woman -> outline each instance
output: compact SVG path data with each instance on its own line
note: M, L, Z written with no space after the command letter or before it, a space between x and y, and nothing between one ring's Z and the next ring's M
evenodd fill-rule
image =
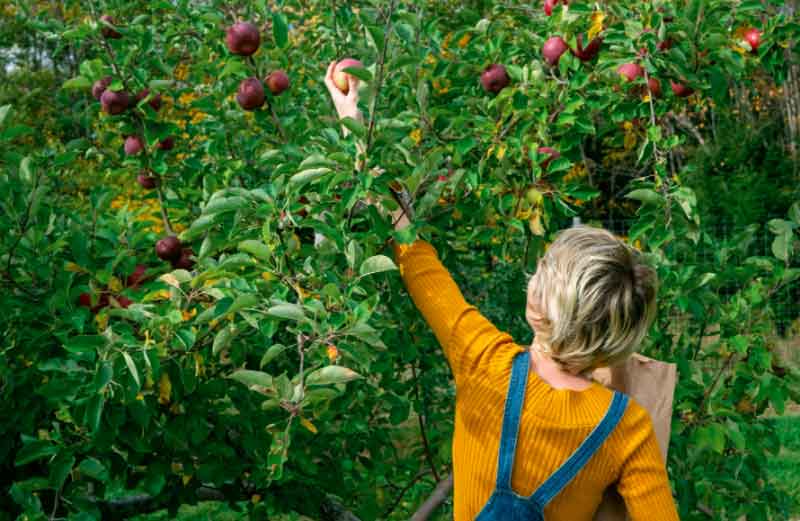
M678 519L667 476L650 417L639 404L592 381L587 375L596 367L617 365L638 349L656 314L657 273L642 262L638 252L605 230L579 226L561 232L547 250L528 285L526 319L535 332L532 346L519 346L467 303L430 243L419 240L410 245L395 245L396 259L409 294L439 340L455 377L456 409L453 445L454 520L516 520L591 521L606 488L616 484L633 521L665 521ZM334 63L330 64L325 81L340 117L359 118L357 80L351 77L347 96L337 89L332 80ZM410 223L402 211L394 216L397 230Z

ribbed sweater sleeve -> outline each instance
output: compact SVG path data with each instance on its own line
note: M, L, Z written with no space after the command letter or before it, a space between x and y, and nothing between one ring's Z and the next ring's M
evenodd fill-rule
M457 386L463 378L480 365L480 361L492 348L513 341L510 335L501 332L472 305L467 302L450 274L440 261L434 247L425 241L419 240L410 245L394 243L395 256L404 282L413 301L431 328L443 348L446 357L451 367Z
M617 486L618 491L624 499L632 521L674 521L679 519L669 484L669 480L650 416L645 409L633 401L631 407L632 423L627 447L630 451L622 466L619 482Z

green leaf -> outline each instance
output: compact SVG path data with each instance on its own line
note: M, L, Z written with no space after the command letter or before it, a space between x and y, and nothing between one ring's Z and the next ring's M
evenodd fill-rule
M285 17L280 12L273 12L272 18L273 22L273 34L277 48L285 48L288 42L288 29Z
M663 196L654 191L650 189L636 189L624 196L631 199L638 200L646 204L661 205L664 201Z
M222 351L227 348L234 335L233 334L235 330L234 325L229 325L229 326L222 328L215 336L212 346L212 353L215 357Z
M793 236L791 232L786 232L776 236L772 243L771 248L775 257L785 262L788 262L790 255Z
M238 77L243 76L247 73L248 69L247 70L246 64L241 61L237 60L228 60L219 75L220 79L230 76Z
M281 344L274 344L266 351L261 360L260 364L260 368L262 368L278 356L288 349L288 346Z
M362 139L366 137L367 130L363 123L353 118L349 117L345 117L340 120L340 123L352 132L356 136Z
M250 386L254 385L264 387L273 390L273 380L272 376L264 372L242 369L240 369L231 374L230 378L231 378L245 385Z
M800 203L795 202L790 208L788 215L792 221L796 226L800 227ZM0 124L2 124L2 115L0 115Z
M89 79L82 76L78 76L65 81L62 85L62 89L75 90L84 90L89 89L93 86Z
M51 442L46 440L34 440L24 445L17 453L15 459L15 466L21 466L36 460L56 454L58 451L58 447Z
M138 387L141 387L141 383L138 371L136 366L131 356L127 352L123 351L122 352L123 357L128 368Z
M103 482L106 482L109 478L109 474L107 468L97 459L90 457L83 460L79 465L77 470L82 474L93 479Z
M384 255L376 255L365 260L361 265L359 272L360 276L363 277L375 273L398 269L394 262L388 257Z
M211 200L203 209L203 214L207 215L225 212L235 211L243 208L247 206L248 202L245 198L237 196L233 196L231 197L221 197Z
M313 181L322 177L332 171L329 167L320 167L318 168L312 168L301 171L291 177L288 182L292 185L301 185Z
M345 72L365 82L369 82L374 78L368 69L361 67L346 67L340 71Z
M273 305L267 310L267 314L274 317L297 321L305 320L305 313L302 307L296 304L288 303Z
M73 353L95 353L100 348L106 345L107 341L105 337L98 335L81 335L69 339L62 345L66 350Z
M4 124L6 119L11 112L11 104L6 104L8 105L0 106L0 127Z
M49 481L52 487L57 490L61 489L73 467L76 460L72 453L68 452L60 452L50 463L48 466Z
M362 376L350 369L342 366L330 365L314 371L307 376L306 383L309 385L324 385L345 383L357 379L362 378Z
M94 433L98 430L100 423L104 406L104 398L102 394L96 394L91 397L87 403L84 413L84 425L89 428L90 433Z
M259 301L259 297L255 294L242 294L235 299L227 311L229 313L235 313L243 309L252 307L256 305Z

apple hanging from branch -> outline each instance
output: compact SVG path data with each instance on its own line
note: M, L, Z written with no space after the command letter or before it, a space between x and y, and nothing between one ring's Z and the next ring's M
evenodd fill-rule
M545 60L550 66L556 66L558 63L561 57L568 49L566 42L559 36L552 36L543 45L542 53Z
M124 151L126 155L137 155L144 150L144 142L140 136L133 135L126 138L124 144Z
M98 80L93 84L92 89L92 95L96 100L100 101L102 95L106 90L108 86L112 83L113 79L111 76L107 76Z
M484 90L495 94L499 92L509 84L510 80L505 67L500 64L491 64L485 68L480 78L481 83Z
M101 107L104 112L110 115L118 115L126 111L130 105L130 97L128 93L123 91L114 91L106 89L100 97Z
M620 65L617 69L617 72L622 76L629 82L634 81L644 75L644 71L642 67L635 63L628 63Z
M265 92L262 84L256 77L250 77L241 82L235 99L244 110L254 110L260 108L265 102Z
M761 42L761 31L755 28L749 28L744 34L744 39L749 45L751 49L751 54L756 54Z
M157 256L162 260L173 261L177 261L183 253L181 241L175 236L167 236L167 237L160 239L156 244L155 248Z
M101 31L102 36L107 39L118 39L122 38L122 34L117 31L113 26L116 26L116 22L114 18L107 14L100 17L100 21L106 23L101 23L102 26Z
M248 22L237 22L227 30L226 37L226 44L230 52L237 55L246 56L250 56L256 52L260 45L260 33L257 26Z
M270 73L265 79L265 83L270 91L275 96L279 96L290 87L290 80L287 74L284 70L277 70Z

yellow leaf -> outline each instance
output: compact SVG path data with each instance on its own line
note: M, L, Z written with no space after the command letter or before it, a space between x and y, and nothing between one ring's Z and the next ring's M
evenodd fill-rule
M184 485L186 485L191 481L192 477L192 475L188 475L184 474L183 476L182 474L182 481Z
M495 153L496 157L501 160L503 159L505 155L507 150L507 146L505 144L501 144L497 149Z
M631 132L626 132L624 139L624 150L629 151L635 147L637 142L637 138L636 134Z
M261 496L258 494L253 494L251 497L251 502L254 504L258 504L261 500Z
M73 262L67 262L65 268L66 271L77 273L80 273L86 271L81 267Z
M300 420L301 425L311 432L315 434L319 433L318 432L317 428L314 426L312 422L305 418L301 417Z
M160 404L165 405L169 403L171 399L171 390L172 386L168 375L165 371L161 376L159 382L159 397L158 399Z
M529 228L531 232L535 235L540 236L544 236L545 232L544 227L542 221L542 214L541 209L537 207L533 211L530 217L529 222Z
M262 279L268 282L276 279L275 275L269 272L263 272L261 276L262 276Z
M116 293L122 291L123 287L122 283L119 278L115 277L111 277L111 278L108 284L108 289Z
M460 48L464 48L468 44L471 39L471 35L468 33L459 38L458 45Z
M326 347L326 354L329 359L332 363L336 361L339 355L339 353L338 349L335 345L331 344Z
M175 276L174 277L171 273L167 273L160 276L159 279L167 284L176 288L180 288L180 283Z
M422 137L422 133L421 129L417 128L417 129L412 130L409 135L410 139L416 144L414 145L419 145L421 141Z
M588 32L588 37L590 41L596 37L603 29L603 24L605 17L604 13L601 11L597 11L592 14L591 19L592 20L590 28Z
M182 311L182 317L183 321L187 321L190 320L197 315L197 308L193 308L191 311L185 310Z
M101 313L97 315L96 315L95 319L97 326L98 330L104 330L107 328L109 316L105 313Z

